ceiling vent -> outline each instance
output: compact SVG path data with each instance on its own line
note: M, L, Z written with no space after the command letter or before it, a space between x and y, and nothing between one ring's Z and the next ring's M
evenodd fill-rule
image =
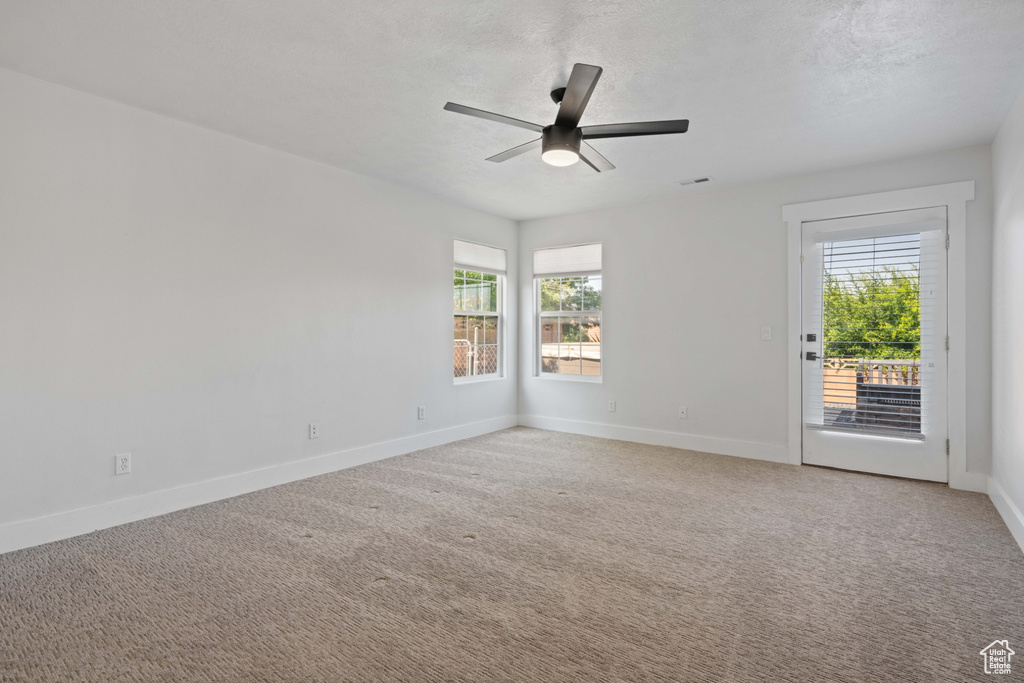
M681 181L679 181L680 186L685 186L701 184L707 183L712 181L712 178L709 176L700 177Z

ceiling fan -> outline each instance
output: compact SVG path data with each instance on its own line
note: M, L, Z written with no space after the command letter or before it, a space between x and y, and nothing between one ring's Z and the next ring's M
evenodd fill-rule
M551 98L560 108L553 125L545 126L450 102L443 106L446 110L530 130L542 134L540 138L489 157L488 161L499 163L540 148L542 161L555 166L570 166L581 159L598 173L616 168L586 141L596 139L684 133L688 131L688 119L663 121L598 125L578 127L579 122L602 72L601 67L577 63L573 67L567 86L551 91Z

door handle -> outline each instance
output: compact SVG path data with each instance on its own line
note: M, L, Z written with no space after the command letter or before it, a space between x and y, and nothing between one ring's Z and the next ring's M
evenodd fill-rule
M805 356L806 360L810 361L814 361L818 359L816 352L812 351L807 351Z

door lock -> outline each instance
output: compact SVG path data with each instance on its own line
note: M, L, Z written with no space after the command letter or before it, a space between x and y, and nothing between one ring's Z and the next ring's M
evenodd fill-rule
M810 351L806 352L806 360L810 361L814 361L818 359L817 353L813 351Z

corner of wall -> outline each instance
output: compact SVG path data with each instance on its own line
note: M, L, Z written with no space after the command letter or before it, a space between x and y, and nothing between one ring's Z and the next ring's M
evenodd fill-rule
M1024 178L1024 90L1021 91L992 142L993 199L994 221L992 252L992 367L999 369L992 376L992 475L989 481L989 496L1019 544L1024 548L1024 430L1019 417L1024 407L1024 363L1019 356L1024 340L1024 275L1019 265L1024 261L1024 195L1019 191Z

